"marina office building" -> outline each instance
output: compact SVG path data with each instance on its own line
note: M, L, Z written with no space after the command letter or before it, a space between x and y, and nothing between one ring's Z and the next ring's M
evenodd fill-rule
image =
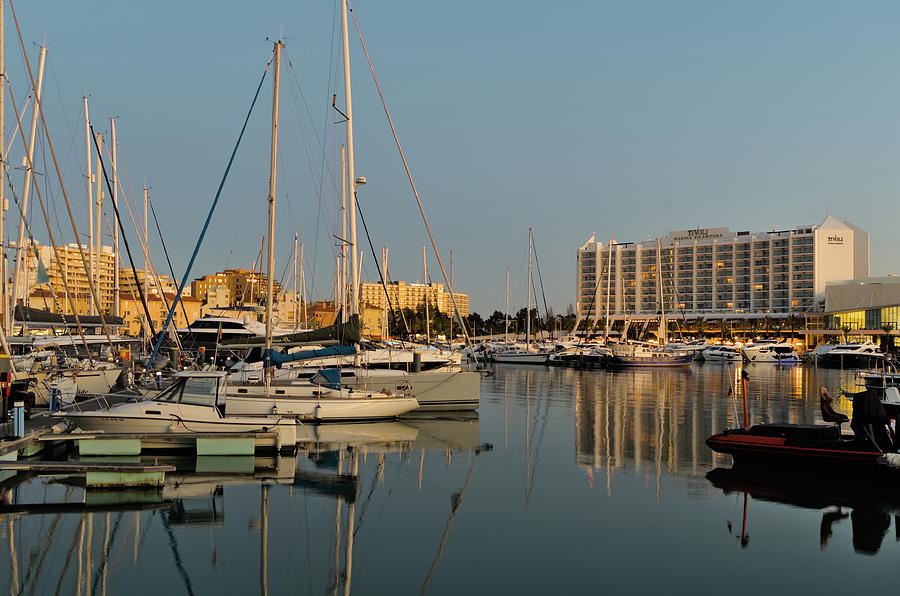
M596 321L609 315L609 321L655 318L662 308L672 317L699 319L783 318L823 313L826 284L831 281L866 279L869 275L869 238L867 233L849 222L827 216L820 224L788 230L753 233L746 231L732 232L727 228L705 228L670 232L664 237L637 243L612 241L605 244L592 237L577 252L577 288L576 311L578 318ZM660 301L659 287L665 300Z

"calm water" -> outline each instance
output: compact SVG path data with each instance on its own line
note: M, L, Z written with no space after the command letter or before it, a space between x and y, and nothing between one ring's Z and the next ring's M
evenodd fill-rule
M398 594L633 592L727 589L738 594L769 592L895 588L900 546L893 510L878 499L858 498L841 478L830 479L835 491L810 489L804 482L755 486L749 496L715 487L705 476L715 468L730 468L729 459L713 454L703 443L709 435L734 422L735 404L726 394L734 371L724 365L694 365L690 370L613 372L507 366L484 378L479 416L323 428L321 447L299 457L222 460L179 459L162 493L89 491L56 478L6 482L0 523L0 586L12 593L43 594L241 593ZM853 380L846 372L751 366L751 411L754 421L816 422L818 386L827 385L833 394ZM9 505L40 504L42 512L20 507L10 514Z

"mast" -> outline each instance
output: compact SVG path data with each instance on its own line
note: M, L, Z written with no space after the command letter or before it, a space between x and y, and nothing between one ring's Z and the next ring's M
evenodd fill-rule
M660 330L658 338L661 346L665 344L667 340L667 333L663 292L661 262L661 246L660 239L657 237L657 267L658 297L658 301L660 308L660 323L659 321Z
M293 247L293 291L295 304L294 307L294 328L296 329L299 324L299 304L300 306L298 290L298 268L297 264L298 254L297 255L298 247L298 233L295 232Z
M506 299L505 322L504 343L508 345L509 311L509 275L510 267L507 263L506 268Z
M5 219L6 206L5 191L6 183L3 179L5 175L5 161L3 157L3 148L5 148L5 136L4 132L5 120L5 101L6 73L5 69L4 0L0 0L0 171L0 212L0 295L2 295L2 308L0 308L0 337L3 341L3 347L9 353L6 344L6 333L12 332L13 324L8 318L10 307L8 291L6 268L6 252Z
M611 276L612 248L615 243L614 240L608 244L607 281L606 298L604 342L608 342L608 337L611 325L609 320L610 312L610 304Z
M101 156L97 151L96 160L96 170L98 175L94 176L96 185L94 196L95 204L95 230L96 234L95 238L96 246L95 252L96 262L95 272L98 291L97 295L100 302L97 306L98 312L103 312L105 309L102 286L101 258L102 250L102 208L103 192L100 181L101 176L98 174L102 172ZM102 147L103 143L103 137L101 133L96 133L96 142L98 147Z
M341 166L341 253L339 263L339 280L340 288L338 301L341 307L346 307L347 291L347 276L348 264L347 259L348 255L347 248L347 215L346 186L347 182L346 163L346 148L342 144L340 148ZM341 323L347 322L347 313L345 308L342 308Z
M23 193L22 198L21 215L16 246L16 259L14 279L13 307L17 301L24 280L20 281L20 277L27 274L21 261L28 258L28 251L23 249L25 229L25 218L28 212L28 201L32 180L31 167L26 167ZM42 85L46 50L45 46L40 47L38 74L35 92L32 119L27 150L27 164L33 164L33 158L37 123ZM26 294L23 298L23 305L27 306L28 301Z
M267 269L266 308L266 338L265 371L264 377L266 387L268 388L271 374L270 351L272 347L272 311L274 267L275 199L277 167L278 119L280 72L281 52L284 45L278 40L274 45L275 55L273 89L272 127L271 140L271 156L268 201Z
M424 244L422 248L423 258L424 291L425 312L426 318L426 345L430 346L430 313L428 295L429 288L427 272L427 258L426 247Z
M113 266L113 316L119 317L120 291L119 264L119 229L117 225L113 225L113 253L114 257ZM117 200L118 192L117 159L117 145L115 123L115 117L110 117L111 135L111 161L113 173L112 194L111 200L112 200L114 211L118 212L117 208L118 204Z
M350 314L358 314L359 271L358 264L356 214L356 182L354 164L352 101L350 70L347 0L341 0L341 17L343 56L345 96L345 107L347 142L347 172L349 184L349 212L350 234L349 242L351 254L351 269L349 298Z
M382 321L381 334L382 338L388 337L387 324L388 319L387 316L388 301L386 299L382 311ZM388 247L382 247L382 279L387 281L387 269Z
M92 155L93 151L87 97L83 96L85 127L86 161L86 177L87 197L89 228L89 257L90 269L87 276L92 285L96 283L97 272L94 266L94 220L92 215L93 207L93 188ZM96 315L99 307L94 301L93 296L91 292L90 307L90 315Z
M454 285L454 271L453 252L451 248L450 255L450 291L452 292ZM453 321L454 317L450 316L449 330L448 343L448 347L452 352L453 330Z
M148 214L149 190L145 185L143 188L143 199L144 215L143 219L144 253L144 273L143 277L144 295L149 302L149 257ZM149 327L149 321L145 321L145 337L148 342L150 340ZM163 297L161 293L160 299L160 303L163 304ZM190 320L185 322L190 325Z
M529 228L528 255L528 269L526 293L527 295L526 323L526 350L530 350L530 341L531 319L530 311L531 307L531 295L532 273L532 228Z

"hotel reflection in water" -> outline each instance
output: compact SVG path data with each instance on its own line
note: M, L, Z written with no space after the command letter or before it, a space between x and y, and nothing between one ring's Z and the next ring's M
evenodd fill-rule
M609 474L618 469L628 469L688 477L704 476L712 467L729 464L729 458L712 452L704 443L708 437L724 428L739 426L743 421L743 407L739 386L733 381L740 378L740 368L717 365L696 366L687 370L636 370L608 372L565 370L575 388L575 442L576 464L591 472L603 469ZM798 366L787 370L752 366L747 369L751 378L748 389L751 423L768 422L817 423L819 381L817 370ZM849 411L849 404L839 401L839 405ZM729 397L730 385L736 395Z

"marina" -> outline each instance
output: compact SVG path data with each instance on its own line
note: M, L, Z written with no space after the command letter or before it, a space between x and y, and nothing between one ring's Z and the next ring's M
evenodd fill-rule
M258 2L249 10L202 0L177 6L0 0L0 592L11 594L539 594L708 592L713 585L738 595L891 591L900 549L900 271L896 259L900 86L890 57L900 54L900 6L823 3L584 3L565 11L535 2L398 6L328 0L317 4Z

